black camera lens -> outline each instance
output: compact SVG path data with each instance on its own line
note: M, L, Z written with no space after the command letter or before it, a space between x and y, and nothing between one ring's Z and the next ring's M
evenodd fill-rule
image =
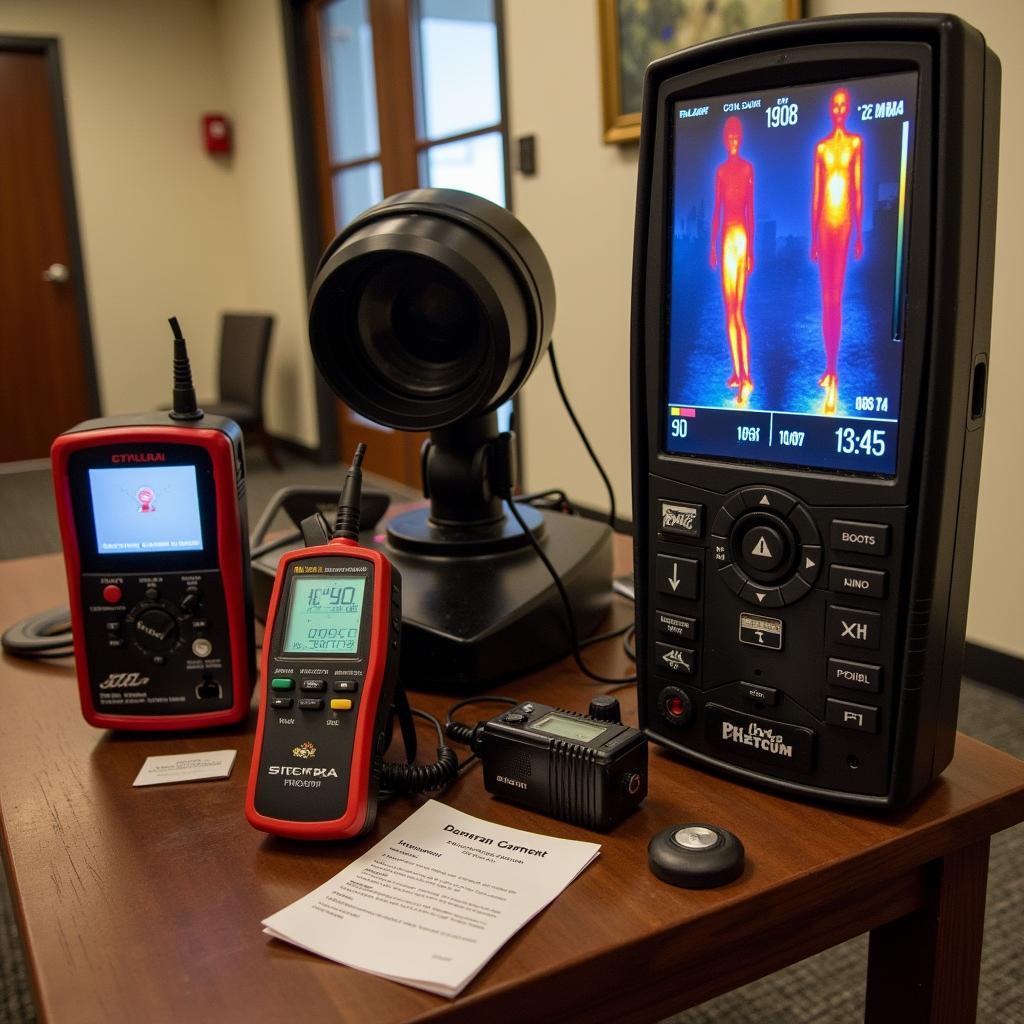
M490 412L517 392L547 349L554 319L554 288L550 269L537 242L511 213L482 198L455 190L425 189L397 194L365 212L342 231L321 258L310 297L310 341L315 360L328 385L355 411L385 426L411 430L432 430Z
M368 281L357 303L357 343L362 347L367 362L399 392L413 398L428 398L464 389L481 371L487 356L483 312L474 296L453 273L434 261L410 254L389 259Z

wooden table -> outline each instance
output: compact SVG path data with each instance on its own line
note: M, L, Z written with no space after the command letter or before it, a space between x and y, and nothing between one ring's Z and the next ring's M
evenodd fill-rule
M709 776L652 748L650 794L642 809L601 841L602 854L559 898L510 941L457 1000L450 1001L329 962L263 936L259 921L325 881L411 813L412 801L397 798L384 806L373 834L354 844L305 845L268 838L250 829L241 813L254 724L214 733L148 738L95 731L81 719L69 665L4 660L0 677L0 792L5 856L41 1016L55 1022L343 1022L450 1021L652 1021L706 1000L870 929L866 1016L872 1021L971 1021L976 1003L990 835L1024 819L1024 763L960 735L955 760L926 796L908 810L883 816L796 802ZM661 884L647 869L646 846L652 834L682 820L713 821L737 833L746 845L748 864L740 880L718 890L691 892ZM0 563L0 622L4 625L65 598L59 556ZM238 759L230 780L133 789L130 783L147 755L238 747ZM485 793L476 767L440 798L471 814L524 829L592 841L596 835L495 801ZM502 691L580 709L596 691L565 661ZM618 643L587 652L592 664L609 672L629 671ZM450 701L414 694L412 703L441 714ZM626 720L636 721L633 691L620 690ZM621 540L617 557L628 564L628 546ZM619 598L618 621L629 612ZM785 1006L768 1012L784 1020Z

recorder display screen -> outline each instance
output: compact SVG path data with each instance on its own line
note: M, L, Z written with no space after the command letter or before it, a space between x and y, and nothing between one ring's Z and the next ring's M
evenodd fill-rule
M283 652L287 654L300 653L353 654L357 652L366 578L354 578L342 580L330 580L319 577L295 578L292 585L290 606Z
M97 552L102 555L148 554L170 552L200 551L204 548L196 470L194 465L158 466L87 469L93 513Z
M672 169L664 444L666 452L888 476L895 474L901 393L908 217L917 81L917 73L899 73L766 91L687 100L672 107Z

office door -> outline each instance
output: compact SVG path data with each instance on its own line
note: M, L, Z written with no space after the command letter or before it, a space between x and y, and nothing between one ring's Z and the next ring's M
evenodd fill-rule
M52 41L34 50L0 40L0 382L5 396L0 443L0 462L45 457L55 435L96 412L91 360L82 331L80 262L72 233L74 217L59 95Z

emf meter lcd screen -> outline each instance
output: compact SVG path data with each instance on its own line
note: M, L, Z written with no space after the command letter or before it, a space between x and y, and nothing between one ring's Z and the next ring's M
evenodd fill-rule
M679 101L670 106L672 152L668 294L669 305L663 450L672 453L886 476L895 474L901 396L910 198L917 99L917 73L905 72Z
M204 548L196 469L193 465L90 468L88 474L97 549L100 555L127 555L200 551Z
M540 731L581 742L590 742L606 730L607 726L599 725L552 713L532 724L531 727Z
M362 578L331 580L318 577L293 578L283 654L326 654L337 655L356 654L358 647L366 580Z

